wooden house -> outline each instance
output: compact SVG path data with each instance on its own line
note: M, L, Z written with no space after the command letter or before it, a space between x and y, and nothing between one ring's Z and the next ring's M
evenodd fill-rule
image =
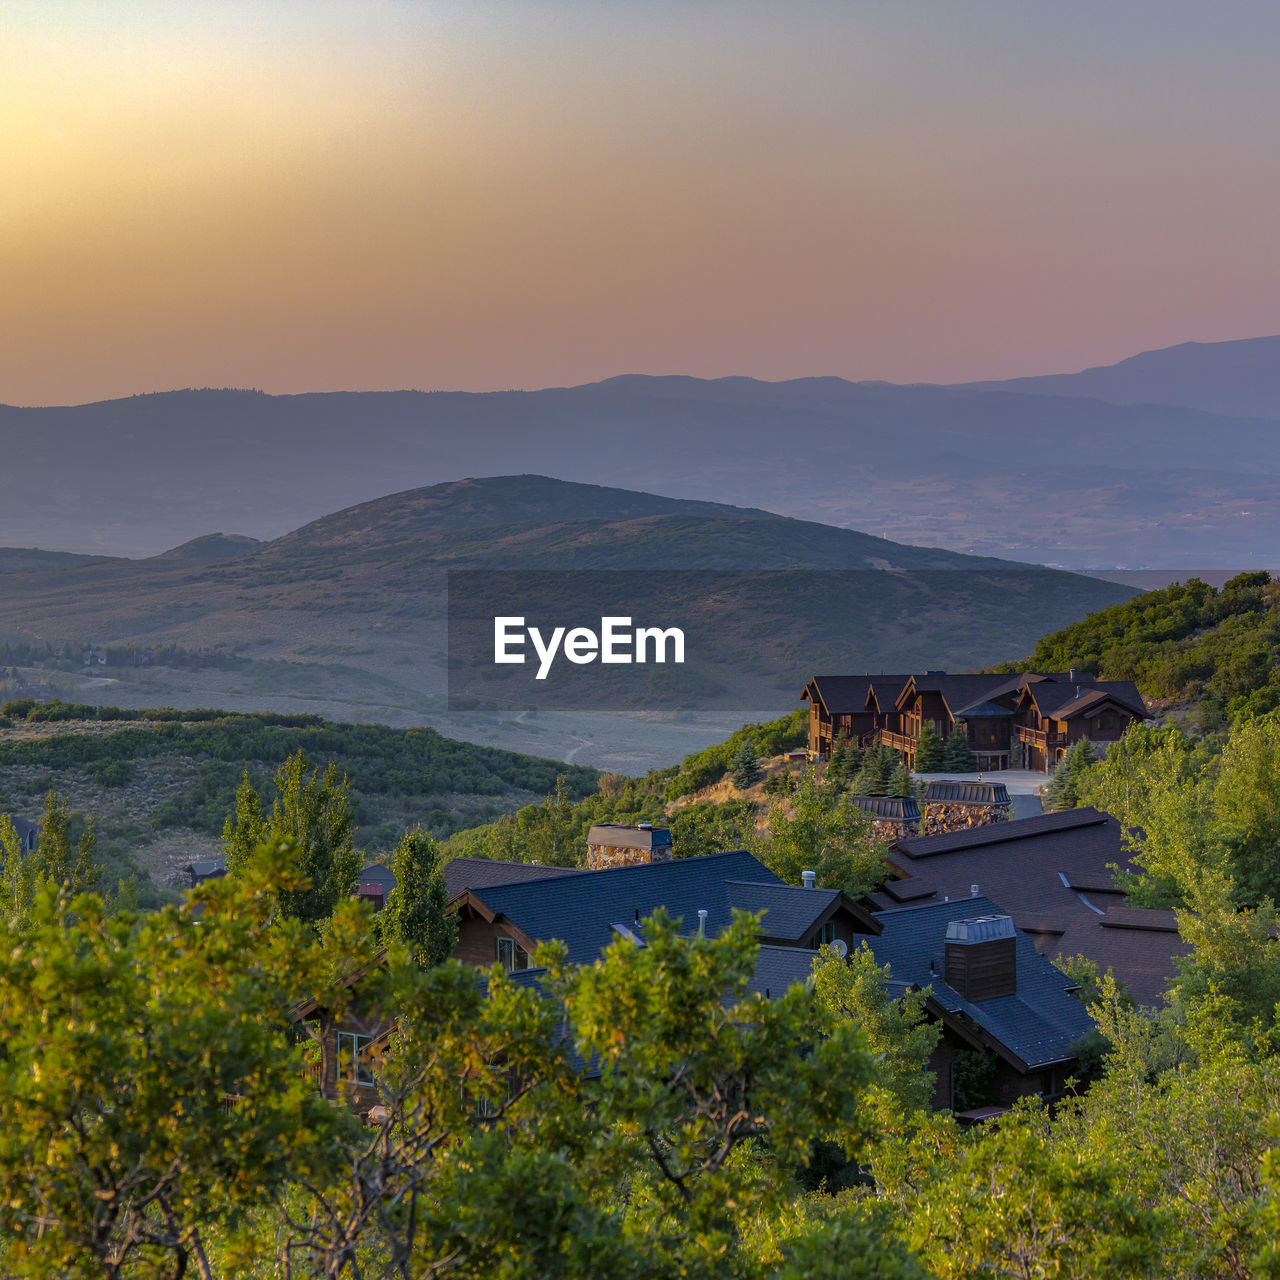
M1099 682L1076 678L1073 671L1065 681L1055 677L1029 678L1019 691L1015 727L1016 739L1013 749L1014 766L1043 771L1053 768L1076 742L1087 739L1101 755L1112 742L1122 738L1130 724L1149 715L1142 698L1132 682Z
M897 751L909 768L914 768L919 737L926 722L945 741L959 725L965 732L979 771L986 772L1015 768L1049 771L1074 742L1087 737L1102 755L1110 743L1122 737L1129 724L1149 716L1143 699L1132 681L1101 681L1084 672L1049 674L952 674L933 671L908 676L814 677L799 695L810 707L810 750L826 760L840 741L851 741L864 748L877 739ZM851 710L859 701L856 687L861 686L860 711Z

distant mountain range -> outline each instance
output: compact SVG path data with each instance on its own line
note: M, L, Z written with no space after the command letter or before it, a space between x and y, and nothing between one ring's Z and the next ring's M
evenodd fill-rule
M747 378L621 377L582 387L499 393L408 392L273 396L243 391L181 391L68 408L0 409L0 543L103 554L149 555L220 529L269 541L321 515L394 490L494 472L553 474L567 480L730 503L886 535L895 541L1067 566L1271 567L1280 537L1280 336L1228 343L1186 344L1077 374L949 387L854 383L827 377L768 384Z
M166 646L204 655L219 646L238 657L176 670L154 665L73 671L74 697L122 704L313 710L340 718L433 724L454 736L471 736L475 726L444 717L445 573L450 569L814 570L831 575L829 589L791 572L752 582L749 601L717 600L718 655L746 710L787 711L811 671L968 667L1021 656L1045 633L1133 595L1132 588L1075 574L890 542L862 533L727 505L561 481L541 476L508 476L415 489L344 509L264 544L220 534L145 560L0 551L0 641L130 647L148 658ZM706 609L671 576L662 586L672 609ZM554 744L506 737L501 744L548 754ZM865 570L852 591L841 574ZM610 763L588 752L579 762Z

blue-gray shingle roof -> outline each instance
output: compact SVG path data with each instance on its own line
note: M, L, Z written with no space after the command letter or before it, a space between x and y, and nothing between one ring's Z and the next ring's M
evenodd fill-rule
M1016 994L976 1002L963 999L944 979L944 943L949 922L1000 913L1000 907L985 897L973 897L881 912L882 935L865 939L879 965L890 964L893 980L931 988L935 1001L951 1014L964 1015L1031 1071L1071 1059L1074 1044L1095 1026L1084 1006L1069 993L1074 982L1036 951L1030 937L1018 931L1016 938Z
M584 871L547 879L472 888L471 893L488 908L539 941L558 939L566 944L572 964L591 964L615 938L614 923L630 926L664 906L671 916L682 919L684 932L696 931L700 908L708 912L706 932L715 937L731 923L734 905L729 883L746 882L789 888L765 866L744 850L660 863L650 863L598 871Z
M840 891L829 889L808 889L780 884L773 880L767 883L727 881L730 905L752 912L765 912L758 930L763 936L803 942L826 911L841 899Z
M807 983L812 974L814 961L818 958L816 952L804 948L763 945L759 948L755 969L748 983L748 991L774 999L781 996L793 985Z

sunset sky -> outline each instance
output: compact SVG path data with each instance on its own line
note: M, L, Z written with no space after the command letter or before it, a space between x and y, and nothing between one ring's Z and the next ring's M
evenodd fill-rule
M1071 370L1191 339L1209 341L1280 332L1280 76L1280 4L1162 0L906 0L758 3L706 0L251 0L4 0L0 16L0 403L69 403L185 386L254 386L269 391L412 388L496 389L571 384L628 372L950 381Z

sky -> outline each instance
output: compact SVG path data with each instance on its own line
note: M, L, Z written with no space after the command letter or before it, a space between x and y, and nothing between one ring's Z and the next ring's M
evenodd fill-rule
M1280 151L1273 138L1280 107L1280 4L1165 0L788 0L788 4L706 0L210 0L5 0L0 10L0 403L65 404L188 386L245 386L276 393L404 388L485 390L578 384L626 372L949 381L1068 371L1188 340L1212 341L1280 333Z

